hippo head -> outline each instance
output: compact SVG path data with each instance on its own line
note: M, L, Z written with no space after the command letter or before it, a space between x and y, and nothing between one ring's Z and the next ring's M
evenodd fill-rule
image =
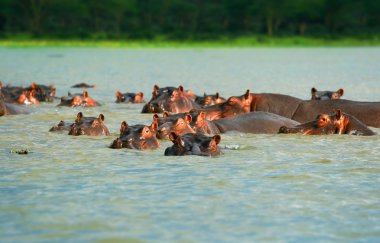
M214 126L212 126L211 121L207 120L206 117L206 113L202 111L197 115L194 127L193 127L196 133L201 134L215 134L219 133L214 128Z
M126 148L144 150L151 149L155 149L159 147L159 142L156 137L158 126L157 122L155 121L149 126L139 125L129 126L124 120L121 125L120 133L120 137L113 141L110 147L113 148Z
M289 127L283 126L279 129L279 133L301 133L304 135L321 135L334 134L336 131L336 126L331 116L326 114L319 114L315 119L315 120L305 123L297 125L293 127Z
M172 122L167 122L161 125L158 130L157 136L161 139L167 139L170 133L173 132L178 135L183 135L187 133L196 133L190 125L192 118L190 114L186 114L184 118L178 118L176 121Z
M344 91L342 88L336 91L319 91L315 88L313 87L311 90L311 99L314 100L323 100L340 99L342 95L343 97Z
M359 135L368 136L375 135L376 133L369 129L365 124L355 117L348 114L344 113L339 109L337 109L334 114L330 115L331 118L336 128L336 134L342 134Z
M201 105L202 106L209 106L221 103L227 101L224 98L220 97L218 92L214 95L207 95L205 92L204 95L196 98L195 101L196 103Z
M99 136L106 136L110 135L108 129L104 123L104 116L105 115L101 114L97 118L93 117L83 117L83 116L82 112L78 113L77 118L74 123L69 132L69 135L80 136L78 135Z
M165 152L165 156L177 156L190 155L211 156L215 156L220 154L221 152L218 146L221 139L220 135L216 135L212 137L207 136L198 134L193 134L189 133L182 136L179 136L174 133L170 133L169 138L173 143L171 147L166 148Z

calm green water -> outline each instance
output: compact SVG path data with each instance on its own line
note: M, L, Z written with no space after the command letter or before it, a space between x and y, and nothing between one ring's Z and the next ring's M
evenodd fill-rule
M107 147L117 135L121 121L126 120L130 124L151 123L152 115L140 114L141 105L114 104L117 89L125 92L143 91L149 100L153 85L181 85L198 93L219 91L223 96L238 95L249 89L254 92L272 92L290 94L307 100L310 96L310 88L314 86L321 90L344 88L346 99L380 101L380 48L252 49L185 50L155 49L150 50L94 49L2 49L0 51L0 79L5 83L28 85L32 81L45 84L53 83L57 88L59 96L65 95L71 85L80 82L95 83L98 87L88 92L104 106L96 108L56 108L57 103L32 106L32 114L15 116L0 117L0 242L67 242L90 241L111 242L119 240L134 242L241 242L266 241L350 241L379 242L380 235L380 137L273 135L228 134L222 136L223 155L216 158L196 157L166 157L162 155L169 142L163 142L160 149L154 151L112 150ZM105 122L112 133L112 137L76 137L48 132L49 128L61 120L73 120L78 111L95 116L102 112L105 116ZM33 153L26 155L10 154L11 149L30 149Z

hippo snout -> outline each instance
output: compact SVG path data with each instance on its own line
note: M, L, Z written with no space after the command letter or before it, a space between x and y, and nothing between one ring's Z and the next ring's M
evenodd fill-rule
M285 126L281 126L278 133L289 133L289 128Z
M111 148L118 149L122 148L122 142L120 138L118 138L114 140L110 147Z

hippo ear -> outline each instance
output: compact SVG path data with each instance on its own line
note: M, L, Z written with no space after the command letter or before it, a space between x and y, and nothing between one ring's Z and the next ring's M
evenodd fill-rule
M158 122L157 121L153 121L150 127L153 132L157 132L158 130Z
M172 132L171 132L168 137L169 137L170 141L172 141L174 143L178 137L176 133Z
M128 126L128 125L126 121L124 121L121 123L120 134L125 134L123 133L127 130Z
M335 115L338 120L342 117L342 113L340 109L338 109L334 112L337 113Z
M212 140L214 140L216 144L219 144L221 140L221 136L219 135L214 135L212 138Z
M81 112L80 111L77 115L77 120L81 120L79 119L83 118L83 113Z
M116 97L119 98L121 98L122 95L120 91L117 91L116 93Z
M313 95L317 92L317 89L314 87L312 87L311 92L312 96Z
M219 99L219 94L220 93L216 92L215 97L217 99Z
M181 84L178 88L179 91L182 92L184 91L184 89L182 85Z
M169 114L166 110L163 114L163 116L164 118L169 117Z
M154 93L156 90L158 93L159 87L156 83L153 88Z
M337 93L341 96L343 96L344 92L344 90L342 88L338 90Z
M158 114L154 114L153 117L153 121L157 121L158 117L159 118Z
M86 98L88 98L88 92L86 91L83 92L83 97Z
M70 91L68 91L68 96L72 96Z
M192 121L192 116L190 114L186 114L185 116L185 120L188 124L189 123Z
M142 100L144 95L143 92L140 92L136 95L139 96L141 97Z
M203 111L201 111L198 116L197 119L197 121L205 120L206 118L206 113Z
M244 98L247 99L249 98L250 91L248 88L245 94L244 93Z
M104 121L105 118L103 114L100 114L99 117L100 120L103 121Z
M2 88L2 81L0 81L0 91Z
M36 89L36 83L34 82L32 82L31 87L32 89Z
M204 91L204 97L208 96L207 95Z

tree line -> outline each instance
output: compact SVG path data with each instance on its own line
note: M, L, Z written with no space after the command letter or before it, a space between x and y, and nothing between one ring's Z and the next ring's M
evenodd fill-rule
M332 37L337 36L361 36L376 35L380 33L380 0L374 0L210 0L0 0L0 37L11 37L16 35L25 34L35 37L70 38L146 39L164 37L170 39L205 39L225 36L234 37L251 35Z

